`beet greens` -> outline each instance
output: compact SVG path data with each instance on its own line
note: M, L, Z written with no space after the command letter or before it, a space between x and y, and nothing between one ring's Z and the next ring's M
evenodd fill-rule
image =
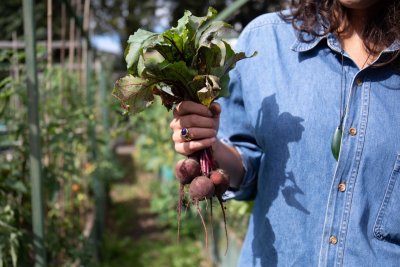
M229 72L235 65L237 61L248 58L243 52L235 53L229 44L221 38L222 34L233 29L230 25L222 21L215 21L216 11L210 7L206 16L202 17L197 17L186 11L176 26L160 34L138 29L128 40L128 45L124 54L127 65L128 75L118 80L114 85L113 95L120 100L122 107L128 112L134 114L143 110L152 104L155 96L159 96L164 106L169 110L182 101L188 100L203 104L208 107L216 98L228 95ZM180 182L180 193L178 205L178 239L179 237L180 217L186 184L190 189L191 198L196 207L204 227L207 246L207 231L199 205L199 201L210 199L215 196L220 203L225 223L225 213L223 204L222 195L227 189L229 184L229 176L221 170L217 170L217 164L213 161L212 149L208 148L193 155L189 158L178 162L175 169L177 177ZM209 178L213 174L214 180Z
M183 100L189 100L203 104L208 107L215 98L228 95L229 72L239 60L246 58L244 53L235 53L228 43L221 39L220 34L231 30L231 26L225 22L212 20L216 17L216 11L210 7L208 13L205 17L195 17L188 10L178 22L178 26L159 34L140 29L128 38L128 45L125 51L125 59L127 63L128 75L118 80L115 84L113 95L119 99L124 108L133 113L140 112L152 103L155 95L160 97L164 106L169 110Z

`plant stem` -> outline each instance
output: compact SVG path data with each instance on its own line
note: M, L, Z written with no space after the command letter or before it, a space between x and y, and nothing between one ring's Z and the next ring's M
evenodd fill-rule
M200 164L202 173L204 176L208 176L211 171L215 168L215 166L212 153L212 148L210 147L205 149L200 152Z
M169 41L177 50L179 53L182 60L185 61L185 58L183 52L179 50L179 49L174 41L168 37L164 36L163 37Z

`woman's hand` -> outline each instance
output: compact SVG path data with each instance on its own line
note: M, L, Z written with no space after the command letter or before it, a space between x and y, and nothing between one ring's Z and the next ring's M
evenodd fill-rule
M199 150L212 146L217 141L216 137L219 126L219 117L221 110L220 105L216 103L212 103L209 109L203 105L190 101L182 101L173 111L174 118L170 124L170 127L173 131L172 138L175 144L175 150L179 153L187 156ZM182 135L182 129L184 128L188 129L188 136L186 139Z

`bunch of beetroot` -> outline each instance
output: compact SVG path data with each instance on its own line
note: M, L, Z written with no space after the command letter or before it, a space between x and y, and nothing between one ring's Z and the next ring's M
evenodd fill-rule
M178 22L177 26L159 34L140 29L128 38L128 45L124 54L127 65L128 74L116 81L112 94L120 101L122 107L128 112L135 114L145 109L153 103L155 97L160 97L163 105L169 110L182 101L187 100L193 101L209 107L215 99L228 95L229 72L237 62L248 57L242 52L236 53L227 42L221 38L222 33L227 32L232 28L228 23L216 20L217 11L210 7L205 17L197 17L186 11L184 15ZM229 179L225 172L217 168L212 158L212 150L210 148L177 163L176 168L176 174L181 183L181 190L178 208L179 219L186 185L188 185L190 197L201 215L198 203L203 200L217 198L224 212L222 201L222 195L228 187ZM201 217L205 229L206 229L203 217Z
M204 200L211 202L209 206L210 208L210 216L212 219L212 202L213 196L217 199L221 207L224 221L226 238L227 239L226 221L225 210L222 197L228 188L229 186L229 176L224 170L216 167L216 163L213 161L211 148L208 148L199 152L196 154L181 160L176 163L175 170L176 176L180 183L180 190L178 206L178 237L179 239L180 216L183 204L183 200L185 195L185 188L188 188L190 199L195 206L200 217L204 228L206 247L208 242L207 228L200 209L199 206L199 202Z

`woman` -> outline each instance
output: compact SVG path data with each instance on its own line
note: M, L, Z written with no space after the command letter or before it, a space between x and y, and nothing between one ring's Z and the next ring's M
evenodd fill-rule
M171 125L176 152L188 155L209 146L213 147L215 157L221 167L229 171L236 199L256 199L238 266L400 266L400 21L400 6L398 0L301 0L293 2L289 12L263 15L249 24L240 36L236 49L249 54L258 51L257 57L240 61L230 75L230 97L213 104L209 110L193 102L182 102L175 110ZM190 131L190 139L181 136L182 127Z

